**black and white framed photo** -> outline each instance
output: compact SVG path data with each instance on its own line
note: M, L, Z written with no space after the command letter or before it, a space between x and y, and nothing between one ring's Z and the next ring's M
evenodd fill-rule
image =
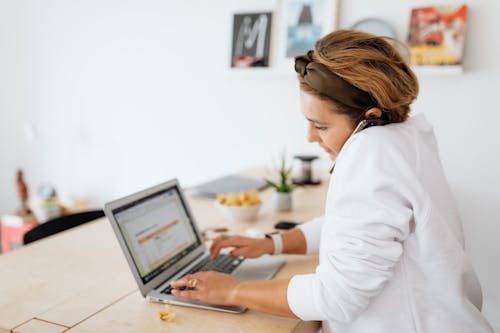
M278 65L289 67L292 63L295 56L305 54L308 50L313 49L315 41L325 35L333 31L337 28L338 5L338 0L282 0L281 4L280 13L279 45L278 49L277 60Z
M271 36L272 16L272 12L250 12L248 13L242 13L234 14L233 23L232 49L231 56L231 67L247 68L248 67L268 67L270 60L270 44Z

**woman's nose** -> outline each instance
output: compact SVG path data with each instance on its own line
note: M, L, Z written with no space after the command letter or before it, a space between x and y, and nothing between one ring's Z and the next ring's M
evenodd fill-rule
M317 131L314 125L310 124L308 128L307 139L308 142L318 142L319 140L317 133Z

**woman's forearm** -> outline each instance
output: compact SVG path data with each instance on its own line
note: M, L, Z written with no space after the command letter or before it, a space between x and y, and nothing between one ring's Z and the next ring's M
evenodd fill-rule
M303 233L300 229L296 228L281 234L283 242L283 253L290 254L305 254L307 249L306 239Z
M287 290L290 279L279 279L281 280L261 281L240 281L234 290L231 297L231 303L235 305L244 306L256 311L263 312L275 315L294 318L297 318L289 308L287 298Z
M287 289L290 278L286 279L282 279L266 281L240 281L234 290L231 297L231 304L248 307L253 310L286 317L297 318L289 308L287 298ZM290 254L306 254L306 240L303 233L300 229L294 229L281 234L283 243L283 253Z
M234 290L232 296L232 304L248 307L253 310L286 317L297 318L289 308L287 298L287 290L290 279L282 279L266 281L240 281ZM288 254L305 254L307 248L305 236L301 230L297 228L283 233L281 235L283 243L283 253Z

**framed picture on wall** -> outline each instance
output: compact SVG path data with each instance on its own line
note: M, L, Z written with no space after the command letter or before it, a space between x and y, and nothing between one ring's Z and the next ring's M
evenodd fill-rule
M246 13L234 14L233 25L232 50L231 55L231 67L238 67L242 68L253 67L269 67L272 16L272 12L262 12L260 13Z
M467 14L467 5L456 5L425 7L411 9L409 31L407 41L410 48L411 58L412 65L428 65L435 66L460 65L462 62L465 38L465 29Z
M321 37L336 29L337 23L338 0L282 0L280 11L280 28L278 41L279 41L277 60L278 65L282 67L288 67L292 65L294 57L305 53L314 47L314 42Z

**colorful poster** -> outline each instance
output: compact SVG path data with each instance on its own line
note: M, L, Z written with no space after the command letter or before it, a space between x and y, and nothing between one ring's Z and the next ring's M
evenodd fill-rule
M467 5L461 5L459 6L441 6L416 8L411 11L409 32L407 41L410 48L411 56L411 63L417 65L454 65L462 63L465 33L465 26L467 11Z

